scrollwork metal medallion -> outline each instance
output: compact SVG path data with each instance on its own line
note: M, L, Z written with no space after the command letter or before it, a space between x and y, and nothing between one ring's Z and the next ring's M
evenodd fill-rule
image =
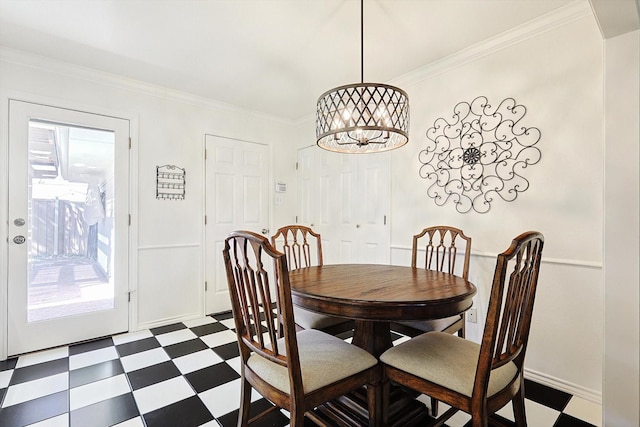
M524 169L539 162L541 158L541 151L535 146L542 136L538 128L526 127L520 123L526 112L526 108L511 98L506 98L495 108L490 105L486 97L480 95L470 103L462 101L455 106L450 121L439 117L426 132L427 141L426 148L419 153L420 169L418 174L428 182L427 193L439 207L452 200L458 212L465 213L473 210L479 213L488 213L495 195L506 201L512 201L529 188L529 182L523 175Z

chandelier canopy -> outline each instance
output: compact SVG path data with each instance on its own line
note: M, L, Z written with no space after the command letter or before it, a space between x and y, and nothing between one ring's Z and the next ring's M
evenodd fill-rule
M364 83L363 0L361 0L361 83L339 86L324 93L318 98L316 116L316 131L317 145L326 150L344 153L366 153L387 151L403 146L408 142L409 120L409 103L407 93L392 85L373 83Z

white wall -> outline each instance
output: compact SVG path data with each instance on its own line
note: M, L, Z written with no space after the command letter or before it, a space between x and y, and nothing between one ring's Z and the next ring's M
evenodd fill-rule
M505 249L516 233L535 228L547 236L527 363L528 376L598 401L602 388L603 310L603 176L614 180L613 189L623 189L627 178L623 169L617 172L617 160L607 161L607 172L603 170L604 132L603 92L616 88L625 93L625 83L615 84L625 66L628 49L638 50L637 40L616 39L607 45L607 87L603 87L603 43L591 14L578 13L559 25L541 26L542 31L520 37L515 43L495 44L488 50L476 47L457 58L449 58L444 68L440 63L406 79L400 86L410 94L412 114L410 145L392 153L391 263L408 263L410 236L427 224L446 223L461 227L474 238L471 278L480 290L475 303L482 317L497 253ZM273 148L272 180L289 183L284 206L273 206L272 230L295 219L295 149L314 144L313 117L291 124L243 112L166 91L113 79L91 72L70 70L65 66L0 52L0 135L1 169L6 171L7 127L6 99L10 97L114 114L135 119L137 205L135 215L138 299L139 323L146 324L198 313L197 294L201 280L203 136L207 133L270 144ZM424 133L436 118L450 115L456 102L470 101L479 95L487 96L492 103L511 96L528 109L524 124L540 128L542 161L524 171L532 186L512 203L496 200L487 214L458 214L451 204L439 208L426 195L426 185L418 175L418 154L425 141ZM187 201L157 203L153 189L155 166L171 162L187 169ZM635 322L627 331L637 337L638 281L626 281L613 277L622 296L635 289ZM628 360L637 360L637 344L634 359L624 358L620 364L604 361L614 368L611 372L611 401L617 400L616 375L624 375ZM0 223L6 223L6 175L0 176ZM618 338L628 319L609 318L612 336ZM637 147L637 109L634 129L625 130L630 150ZM611 216L605 231L620 232L624 226ZM156 259L177 259L189 265L180 269ZM0 306L5 307L6 283L0 281ZM482 323L470 327L468 336L478 338ZM637 369L634 388L629 387L637 404ZM612 206L625 212L626 199ZM6 260L6 246L0 245L0 260ZM638 163L628 171L637 179ZM607 295L607 303L616 308L617 301ZM612 413L624 414L624 409L616 408ZM638 197L637 185L630 195ZM0 242L7 239L3 228ZM607 135L608 144L616 134Z
M126 118L132 121L133 152L132 164L133 204L130 209L133 216L131 266L133 273L131 288L137 291L133 299L135 305L131 326L132 330L177 319L203 315L204 305L202 295L203 283L204 135L210 134L268 144L272 154L272 181L281 180L290 183L294 178L295 153L288 149L290 123L272 117L260 116L228 106L90 70L82 69L13 51L0 50L0 159L3 173L0 177L0 224L7 224L7 153L8 99L12 98ZM162 201L155 198L155 167L172 163L186 169L186 198L182 201ZM277 227L291 220L295 205L294 195L286 193L284 205L272 207L271 224ZM0 307L6 308L6 274L0 278ZM6 245L0 245L0 271L6 271ZM5 328L0 328L0 360L5 356L3 347ZM6 242L6 227L1 227L0 241Z
M545 233L546 239L526 366L527 377L597 402L601 400L602 381L603 309L602 243L603 237L603 42L591 11L581 5L564 15L525 26L504 37L466 51L391 82L408 91L411 111L410 141L407 146L392 152L391 177L391 264L409 264L411 251L411 237L427 225L448 224L460 227L473 238L470 278L479 288L474 302L480 316L478 325L468 324L467 334L470 339L479 340L488 303L488 293L495 266L495 256L507 248L513 237L526 230L537 230ZM542 136L538 146L542 154L541 161L523 171L531 186L513 202L505 202L496 197L488 213L457 213L452 203L439 207L427 194L426 181L419 176L418 154L426 145L425 133L438 117L451 117L455 104L483 95L496 104L509 96L528 109L521 124L539 128ZM313 117L296 124L298 147L314 144Z
M546 236L540 280L526 365L529 376L559 388L577 390L594 400L600 400L603 327L602 322L602 188L603 112L602 41L596 23L590 14L531 37L524 37L515 44L479 55L472 61L453 65L444 72L428 73L423 80L402 85L409 95L411 104L411 145L392 153L392 262L409 258L410 237L427 225L442 223L460 227L473 238L473 251L485 256L474 256L470 274L479 291L475 301L481 323L485 314L495 260L494 255L507 249L513 237L526 230L539 230ZM427 194L427 182L419 176L418 153L427 145L425 133L438 117L451 117L455 105L461 101L470 102L481 94L495 105L509 96L528 109L521 125L540 128L542 136L537 146L542 152L541 162L522 171L531 186L511 203L495 197L488 213L457 213L452 203L439 207ZM480 323L469 327L468 337L478 339L482 332Z
M604 382L603 386L604 402L604 425L620 427L640 426L639 402L640 398L640 314L640 234L639 230L640 210L640 151L639 146L640 128L639 124L640 110L639 94L640 88L640 31L635 31L616 37L607 39L605 48L606 56L605 80L606 88L606 130L605 167L605 215L604 219L605 241L604 265L605 269L605 305Z

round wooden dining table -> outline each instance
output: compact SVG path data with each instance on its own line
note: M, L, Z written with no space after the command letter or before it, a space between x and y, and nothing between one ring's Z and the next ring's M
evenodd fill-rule
M462 313L472 306L472 298L476 293L476 287L469 281L451 274L418 268L401 266L370 264L336 264L297 269L289 272L294 304L316 312L354 319L356 323L354 331L353 343L367 350L376 357L392 346L389 323L399 321L415 321L442 318Z
M312 311L356 320L352 343L366 350L377 357L393 345L391 336L390 323L400 321L415 321L442 318L462 313L472 306L472 298L476 293L476 287L469 281L452 274L412 267L374 264L336 264L296 269L289 272L293 303ZM375 425L381 425L382 412L389 408L376 408L371 412L365 409L363 414L370 414L376 418ZM376 401L380 406L384 405L382 397L376 397ZM390 425L402 425L405 421L397 421ZM426 416L426 411L419 410L421 416ZM390 419L395 417L390 414Z

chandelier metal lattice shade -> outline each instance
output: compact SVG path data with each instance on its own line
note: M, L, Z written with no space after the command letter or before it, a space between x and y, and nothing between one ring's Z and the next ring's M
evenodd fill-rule
M409 105L407 93L392 85L373 83L364 83L364 27L363 0L361 1L361 83L340 86L323 93L317 101L316 122L316 131L317 145L326 150L344 153L366 153L387 151L403 146L408 142L409 122Z
M320 96L317 103L316 128L317 145L331 151L354 153L362 153L386 151L402 146L408 142L409 116L408 95L400 89L390 85L371 83L363 83L341 86L333 89Z

